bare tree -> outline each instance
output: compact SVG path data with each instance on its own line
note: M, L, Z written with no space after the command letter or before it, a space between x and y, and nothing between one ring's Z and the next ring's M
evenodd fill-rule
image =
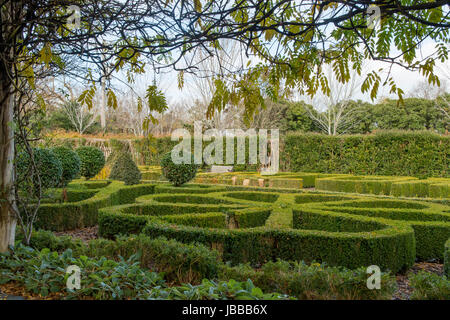
M309 102L314 107L317 112L307 109L309 116L323 132L329 135L336 135L344 133L355 125L355 114L362 111L361 110L358 105L351 101L362 81L362 78L357 74L356 70L353 70L350 81L344 84L337 80L335 74L334 76L332 66L326 66L327 70L329 82L329 94L321 93L316 94Z
M206 49L198 50L195 55L185 58L187 63L198 67L198 72L193 76L187 78L187 86L193 99L192 105L189 109L191 121L202 121L204 126L210 128L215 128L221 130L228 128L234 124L233 120L237 118L238 109L236 105L228 104L225 109L215 109L208 119L205 116L213 98L216 90L215 80L219 78L225 80L230 78L237 70L241 70L248 60L244 55L241 44L231 39L218 40L219 45L211 51Z
M85 105L80 104L77 100L71 99L62 104L62 109L67 117L75 128L76 131L80 134L82 134L94 124L97 118L96 113L91 110Z

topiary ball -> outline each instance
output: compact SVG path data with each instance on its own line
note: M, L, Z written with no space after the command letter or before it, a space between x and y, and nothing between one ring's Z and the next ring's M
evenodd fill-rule
M123 152L115 156L115 161L110 174L110 179L124 181L125 185L131 185L138 184L140 181L142 176L140 171L129 153Z
M69 148L61 146L62 147L57 147L52 149L52 150L56 156L60 161L62 165L62 173L61 180L59 186L65 187L72 180L77 177L80 172L81 162L80 158L76 152Z
M41 184L41 192L46 189L56 187L60 182L63 170L61 162L51 149L32 148L33 157L36 167L37 172L34 171L30 155L28 152L23 151L18 154L16 161L16 167L19 184L19 188L26 192L33 192L36 196L39 191L39 179Z
M88 180L97 175L101 171L105 164L105 158L103 152L99 149L94 147L86 146L82 146L84 147L79 147L76 151L81 161L80 174Z
M197 172L199 166L193 163L193 160L191 156L191 164L175 164L172 160L171 153L167 153L162 159L161 163L162 171L163 175L175 186L180 186L188 182L194 178Z

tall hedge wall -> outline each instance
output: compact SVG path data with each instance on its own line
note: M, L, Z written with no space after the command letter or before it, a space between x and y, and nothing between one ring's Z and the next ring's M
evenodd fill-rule
M280 168L284 171L326 173L343 173L373 175L385 175L427 177L449 177L450 137L423 131L408 132L404 131L387 131L369 135L352 135L332 136L310 133L291 133L280 137ZM75 146L84 145L93 145L102 149L107 157L112 149L126 149L133 154L136 162L141 165L160 165L161 156L170 151L179 142L172 142L170 137L128 140L76 139L61 139L53 143L58 144ZM240 169L254 169L252 165L240 166ZM204 147L211 142L204 142Z
M330 173L343 173L373 175L394 175L424 177L449 177L450 136L444 136L427 132L381 132L373 135L356 135L330 136L318 134L289 134L285 137L284 146L284 156L279 158L286 160L285 166L289 171Z

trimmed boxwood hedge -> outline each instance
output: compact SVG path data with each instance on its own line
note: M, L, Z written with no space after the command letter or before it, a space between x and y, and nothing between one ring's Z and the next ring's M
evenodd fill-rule
M438 178L430 178L425 180L418 180L399 182L392 184L391 195L399 197L420 197L443 198L450 198L450 179Z
M415 259L444 259L444 244L450 236L450 213L447 206L441 204L421 201L407 201L356 196L313 193L280 193L268 188L253 189L265 191L252 191L246 187L186 185L181 189L167 185L145 185L127 186L115 181L102 189L86 189L97 192L93 197L79 202L42 205L44 214L39 216L39 223L51 230L59 230L96 224L98 212L99 235L110 238L122 234L134 234L143 233L152 238L163 236L186 243L198 242L217 250L224 261L229 261L234 264L249 262L257 265L277 259L312 262L317 261L354 268L376 264L385 270L398 271L410 267ZM289 215L292 209L292 219L286 228L276 229L266 223L271 215Z
M92 197L76 202L52 203L42 204L39 208L35 227L55 231L61 231L93 226L97 224L98 209L104 207L133 202L136 197L154 192L155 186L150 184L143 184L131 186L124 186L122 182L115 181L111 182L96 182L80 183L91 190L95 190L92 186L103 186L107 183L108 185L102 188L98 189Z
M311 207L336 213L342 213L354 216L366 216L384 220L391 220L396 221L405 226L410 226L414 231L416 247L416 257L422 260L435 259L443 260L443 249L445 241L450 237L450 213L446 212L447 206L434 203L426 202L395 200L396 199L386 200L378 199L374 198L369 200L367 199L320 204L310 204Z
M189 202L189 195L181 196L159 195L141 197L136 200L140 203L100 209L99 232L102 236L111 237L117 234L136 233L142 232L151 237L163 236L186 243L199 242L219 251L224 260L237 264L243 262L259 264L279 258L287 260L324 261L331 265L340 265L352 268L376 264L385 269L397 271L410 267L415 260L415 245L413 229L396 221L382 220L365 217L357 217L342 213L323 212L318 210L309 212L309 223L305 221L306 214L300 214L300 207L294 207L294 222L301 215L303 223L295 222L294 229L272 229L264 226L279 195L267 193L241 192L237 198L237 192L218 192L196 197L205 199L204 204L191 205L184 202ZM234 201L240 205L252 206L252 208L239 209L211 203L225 199ZM226 212L227 217L233 217L235 226L224 227L224 216L216 212ZM173 207L178 207L180 211L174 212ZM169 221L165 220L164 216L170 216ZM196 198L195 203L201 202ZM318 221L315 225L311 221ZM184 222L189 219L189 223Z
M320 178L316 179L316 189L321 190L351 193L353 193L383 195L390 195L392 187L394 183L417 179L412 177L399 177L377 176L333 176L335 177Z

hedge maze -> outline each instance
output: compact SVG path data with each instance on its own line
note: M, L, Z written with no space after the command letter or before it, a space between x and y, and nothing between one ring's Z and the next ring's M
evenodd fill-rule
M278 259L291 261L324 262L331 266L342 266L355 269L362 266L377 265L383 269L395 272L408 269L417 260L448 260L450 232L450 210L448 205L429 201L407 200L376 196L338 193L258 187L252 188L239 186L212 184L187 184L178 188L164 183L144 183L128 187L117 181L74 181L66 189L64 202L56 196L41 206L37 226L54 231L69 230L98 224L100 237L113 238L119 235L142 234L155 239L161 236L185 243L200 243L217 251L222 261L233 264L249 263L255 267ZM367 188L375 187L369 183L377 180L370 177L366 180L346 180L341 175L340 178L317 178L318 185L322 179L337 181L365 181ZM383 188L396 182L382 180L382 187L375 190L383 195ZM59 195L62 189L55 189L53 193ZM409 179L397 183L407 183Z

